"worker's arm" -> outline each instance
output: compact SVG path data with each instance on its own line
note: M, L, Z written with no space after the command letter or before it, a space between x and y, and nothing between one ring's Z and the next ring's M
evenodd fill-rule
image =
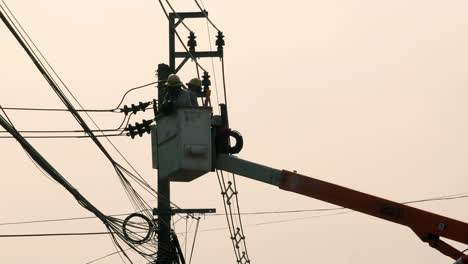
M468 257L458 250L439 239L441 236L468 245L468 224L463 222L435 214L402 204L360 192L340 186L287 171L282 171L250 162L228 155L218 155L217 162L217 168L223 170L276 186L284 190L300 194L350 209L409 227L425 242L441 252L455 260L458 260L457 264L468 264Z

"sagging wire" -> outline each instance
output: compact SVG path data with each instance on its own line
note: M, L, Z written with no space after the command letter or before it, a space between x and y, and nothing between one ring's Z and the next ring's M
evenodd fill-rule
M130 115L125 116L119 126L115 128L110 129L96 130L90 130L93 132L99 132L104 135L96 135L96 137L107 137L126 136L124 134L133 114L133 113L128 114ZM87 133L83 130L19 130L20 133L44 134L69 133ZM42 135L38 136L24 136L24 138L33 138L52 139L75 138L89 138L89 135L77 136L67 135L69 136L57 135L52 136L50 135ZM14 138L11 136L0 136L0 138ZM120 133L108 134L104 134L106 132L118 132ZM7 133L7 131L0 131L0 133Z
M206 20L208 39L211 40L211 31L209 25L209 23L212 23L207 14L205 10L205 5L204 7L203 1L201 2L203 6L203 10L201 7L198 2L198 1L195 0L196 3L199 7L201 11L205 16L207 20ZM215 90L216 90L216 97L217 103L219 106L219 94L217 82L216 72L214 62L214 58L211 58L211 64L213 73ZM210 51L213 51L212 43L210 40L209 43ZM216 26L215 29L217 29L219 31Z
M227 91L226 85L225 68L225 64L224 57L222 57L221 60L222 74L222 78L224 94L224 98L226 106L226 108L228 108Z
M116 107L111 109L77 109L78 112L87 112L108 113L122 113L124 109L120 109L120 108L124 101L126 97L129 93L139 89L146 88L158 83L157 80L156 82L152 82L136 87L130 89L126 91ZM67 109L54 108L20 107L4 107L2 108L6 110L25 111L34 111L55 112L69 112L69 110Z
M107 151L98 139L99 135L95 135L93 131L89 127L79 113L68 99L60 88L58 83L54 79L49 71L31 46L21 32L16 26L14 22L5 11L5 10L2 6L2 10L5 12L6 16L2 14L2 19L29 56L59 98L65 105L79 124L83 127L84 131L90 139L91 138L96 145L111 163L117 173L127 195L135 208L147 208L149 207L142 199L134 189L125 176L128 176L135 180L136 176L123 168L120 164L117 163ZM60 77L31 39L27 33L23 30L26 36L42 57L47 65L67 91L81 108L83 111L84 108ZM111 219L115 222L106 223L109 228L114 224L122 224L116 219ZM101 130L88 113L84 111L85 113L98 129ZM108 136L103 133L102 137L106 138L113 147L116 148L108 138ZM115 238L115 236L111 233L114 241L120 249L120 245ZM118 237L122 238L121 233ZM142 176L136 172L139 177ZM123 238L124 242L129 242L124 239ZM128 256L124 254L129 261ZM127 163L129 162L123 157ZM5 6L7 5L2 1ZM137 182L141 183L138 179ZM180 41L180 36L178 36Z
M199 228L200 218L199 216L198 218L194 219L198 222L196 222L196 226L193 240L191 250L189 261L189 264L191 264L192 259L194 251L196 240Z
M88 136L82 136L85 137L90 137L103 152L106 157L110 160L113 165L117 166L116 170L123 170L128 175L134 179L140 177L136 181L141 185L146 187L146 191L150 192L156 198L158 195L157 191L152 188L142 177L134 167L122 154L108 138L109 135L96 135L91 131L87 131ZM52 78L38 57L33 51L29 44L13 22L10 24L5 16L2 16L2 19L23 48L32 60L38 69L43 75L54 90L55 91L59 89L57 83ZM137 175L136 176L124 168L119 164L113 160L97 139L99 137L105 137L118 153L132 169ZM50 68L81 108L83 108L76 98L71 92L66 85L58 75L43 54L37 47L24 29L21 27L28 38ZM81 125L87 127L86 123L82 119L68 100L63 101L64 95L59 97L64 103L70 112L75 112L74 116ZM146 85L142 85L144 86L132 88L131 90L139 89L148 86ZM8 7L3 0L2 1L13 17L15 16L8 8ZM92 122L99 128L87 112L85 112ZM176 203L171 202L174 207L180 208ZM132 91L127 91L121 101L122 102L126 95ZM14 20L21 26L18 20ZM71 107L73 111L70 110L69 106ZM113 136L119 136L117 135L110 135ZM119 107L122 103L119 103ZM13 27L10 25L13 24ZM180 35L179 38L181 40Z
M123 221L120 219L106 215L99 210L88 200L69 182L26 140L21 135L12 124L1 115L0 116L0 125L5 129L11 133L23 148L40 167L52 178L66 189L77 201L82 207L93 213L96 217L100 219L109 231L109 234L113 237L117 236L125 241L125 232L122 226ZM153 237L155 233L154 230L148 229L148 234ZM134 233L130 230L131 234L137 237L141 237L141 234ZM141 251L135 247L135 251ZM140 229L145 229L142 225ZM139 224L132 223L134 226ZM129 243L128 242L129 246L134 246Z
M176 36L183 47L184 49L193 61L197 64L199 68L206 72L205 68L202 66L200 64L196 58L192 55L188 48L185 44L181 37L176 28L176 26L171 20L169 14L166 9L163 3L162 4L162 0L158 0L159 3L162 9L162 10L174 31L176 35Z
M201 1L202 6L200 4L197 0L194 0L195 4L197 5L200 10L204 15L207 20L213 27L214 28L218 31L221 31L213 22L209 17L206 11L205 6L202 0ZM203 6L203 8L201 7Z
M181 24L185 27L187 31L192 32L193 32L188 25L184 22L170 3L170 1L168 0L166 0L167 5L168 5L171 10L176 16L179 20Z
M124 174L117 165L118 164L107 151L62 91L38 56L29 44L10 16L14 16L8 8L9 14L3 6L0 6L1 9L0 16L2 20L23 48L54 91L86 133L93 141L112 164L125 190L127 195L135 208L150 208L133 188L126 178ZM117 232L123 232L119 228L119 224L118 219L113 218L109 218L103 214L88 201L50 165L20 134L17 130L2 117L1 119L3 127L12 134L23 147L44 170L71 193L83 207L93 212L105 225L108 229ZM39 52L56 76L72 96L81 108L84 109L47 61L40 51ZM131 244L122 233L118 233L118 237L137 252L141 255L143 252ZM121 247L115 236L115 234L111 233L113 240L119 248ZM127 260L131 261L127 255L123 253ZM87 112L85 112L88 117L94 122ZM7 6L3 0L2 1L3 5ZM32 41L26 33L30 41Z
M98 146L104 154L111 162L114 165L120 165L114 161L97 139L93 132L89 128L85 122L77 112L77 111L61 91L57 83L53 79L37 55L35 55L33 50L26 39L18 29L13 21L11 21L13 25L16 29L16 32L11 31L16 37L18 33L22 39L17 39L31 58L38 68L43 74L46 79L62 101L67 107L67 108L73 115L84 129L88 135ZM55 71L48 61L32 40L11 11L8 7L3 0L2 0L3 4L4 4L11 15L15 20L29 40L39 53L49 67L65 88L82 109L84 109L80 103L60 77ZM142 88L153 84L149 84L134 88L133 88L124 95L121 101L122 102L127 94L133 90ZM107 137L108 136L103 133L102 137L105 137L124 159L128 164L128 162ZM85 113L98 129L102 131L96 123L86 111ZM127 171L128 175L130 173Z
M175 9L174 9L169 0L166 0L166 2L169 7L173 13L179 20L180 23L189 31L190 35L194 34L194 32L188 27L184 21L184 18L183 20ZM200 68L204 69L199 65L199 64L196 57L192 56L193 55L189 53L195 63L196 73L197 71L197 76L200 80ZM177 35L178 35L178 32L176 30L176 25L174 25L174 30ZM184 44L182 41L181 43L184 45ZM172 24L171 20L170 23ZM186 51L188 51L187 48Z
M54 182L53 179L48 176L34 161L31 156L27 152L23 150L24 152L32 163L43 176L53 182ZM0 109L1 111L4 115L8 122L14 126L13 123L6 112L4 108L0 105Z
M36 55L26 39L18 29L15 24L11 21L16 30L16 31L8 25L8 21L4 20L10 30L20 43L33 61L38 69L46 79L62 101L67 107L67 108L73 115L89 136L101 150L106 157L110 160L117 172L119 169L114 165L120 165L113 160L109 153L104 148L96 137L104 137L135 172L141 179L142 177L128 161L104 133L102 133L102 136L97 136L92 132L73 106L61 91L58 85L54 80L37 55ZM45 57L32 40L11 11L8 9L10 13L15 19L29 40L39 53L52 71L79 106L83 109L84 108L70 90L53 68ZM84 112L97 128L101 130L99 127L89 114L90 113ZM127 171L127 174L133 178L136 176ZM128 93L127 92L121 101L122 101ZM144 87L136 87L136 89L142 88ZM8 7L2 0L5 6ZM118 172L117 174L124 175ZM117 136L116 134L111 136Z
M87 135L81 136L69 136L63 135L65 136L26 136L23 138L34 139L84 139L91 138L91 137ZM116 134L112 134L98 135L94 136L97 138L112 137L126 137L128 136L121 134L123 133L120 133ZM14 137L8 136L0 136L0 139L11 139Z

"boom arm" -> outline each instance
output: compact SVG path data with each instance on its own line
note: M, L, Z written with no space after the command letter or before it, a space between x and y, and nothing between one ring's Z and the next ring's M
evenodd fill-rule
M457 220L452 219L402 204L360 192L347 188L284 170L282 171L250 162L225 154L217 156L217 168L223 170L230 172L255 180L277 186L281 189L300 194L350 209L402 225L406 226L412 229L420 239L439 251L443 254L457 261L456 264L468 264L468 256L441 240L440 237L447 238L468 245L468 224Z

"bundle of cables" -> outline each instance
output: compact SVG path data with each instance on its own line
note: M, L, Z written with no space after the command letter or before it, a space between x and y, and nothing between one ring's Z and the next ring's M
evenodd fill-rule
M88 200L64 177L18 132L11 122L4 117L0 115L0 125L16 139L27 153L36 163L41 168L53 179L65 188L77 201L81 206L89 211L102 221L108 230L113 240L119 248L123 255L132 263L132 262L120 244L118 240L119 239L141 255L149 260L154 258L155 253L153 249L155 245L155 236L157 228L151 216L147 216L151 210L143 210L139 213L135 213L130 215L124 219L108 216L103 213ZM127 192L134 193L132 201L141 202L140 195L139 197L128 182L125 184ZM138 207L144 207L148 208L147 205L142 204Z
M154 260L157 227L154 223L151 207L135 190L127 177L131 178L146 191L155 197L157 193L139 174L135 175L117 162L110 154L103 145L65 94L62 88L66 90L81 108L84 109L67 86L62 80L25 31L3 0L0 5L0 18L5 24L53 90L87 135L95 144L109 161L114 169L125 191L133 206L136 213L129 216L125 219L120 219L108 216L101 212L62 176L18 131L5 113L5 117L0 116L0 125L16 139L36 164L41 168L51 177L71 193L81 206L88 210L101 220L109 231L113 241L129 262L133 263L125 251L132 249L147 260ZM99 130L101 130L86 111L84 112ZM129 248L123 249L121 242L126 244ZM167 248L167 254L171 254L171 250ZM105 137L111 145L110 140Z

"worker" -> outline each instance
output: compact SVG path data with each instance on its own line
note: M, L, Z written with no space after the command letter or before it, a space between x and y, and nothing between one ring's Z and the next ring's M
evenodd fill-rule
M198 97L202 97L203 96L202 89L202 81L198 78L193 78L186 84L190 95L191 102L193 106L198 106Z
M174 74L170 74L166 82L165 86L167 90L165 95L163 101L161 108L161 112L165 114L169 114L173 112L176 108L180 107L195 106L192 103L189 92L181 86L184 86L178 75Z

